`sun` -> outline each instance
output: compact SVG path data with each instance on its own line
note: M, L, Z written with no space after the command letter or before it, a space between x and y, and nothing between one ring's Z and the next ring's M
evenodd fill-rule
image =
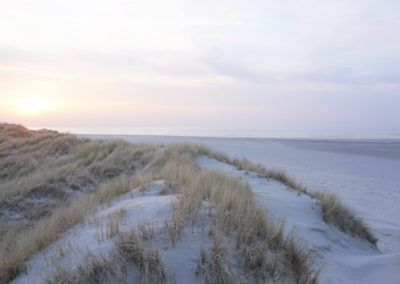
M37 98L23 98L18 102L18 106L21 111L27 114L33 115L37 114L41 112L45 109L45 105L43 101Z

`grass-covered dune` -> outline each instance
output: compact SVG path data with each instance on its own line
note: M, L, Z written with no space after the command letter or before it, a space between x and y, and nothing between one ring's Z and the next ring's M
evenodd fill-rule
M167 251L182 248L192 239L197 239L199 249L194 276L199 282L214 283L274 282L279 283L316 283L318 279L318 266L313 257L313 251L302 245L293 233L285 233L284 225L271 218L256 203L249 183L221 172L200 167L196 161L199 156L206 156L282 183L292 190L307 194L319 201L321 219L342 231L373 245L377 242L361 219L333 196L310 191L281 170L269 169L262 165L256 165L244 159L233 159L202 146L187 144L154 145L150 144L132 144L119 140L98 140L80 139L73 135L48 130L32 131L20 125L0 124L0 283L8 283L30 269L26 264L41 252L66 236L71 229L86 224L87 220L128 194L135 200L136 188L144 197L153 181L163 181L163 188L156 193L161 196L170 196L172 200L169 213L158 227L150 224L134 226L127 231L120 230L120 224L127 213L121 210L105 223L105 234L101 225L98 239L99 245L107 242L113 248L111 253L97 255L87 254L85 262L77 263L73 270L59 266L42 280L49 283L123 283L133 280L145 283L159 283L182 282L179 271L173 271ZM65 252L60 247L59 258L63 258Z

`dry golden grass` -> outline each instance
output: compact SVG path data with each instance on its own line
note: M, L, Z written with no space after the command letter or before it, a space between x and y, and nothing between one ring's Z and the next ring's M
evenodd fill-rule
M166 283L167 279L167 274L163 263L160 258L159 251L146 246L142 239L134 229L130 233L122 234L120 236L116 243L118 248L119 252L123 258L125 263L130 263L134 264L137 268L139 272L139 279L140 283Z
M105 202L114 196L127 192L130 176L139 171L148 163L159 146L142 144L134 145L119 140L101 141L92 141L85 139L79 139L74 136L47 131L29 131L23 128L8 125L7 130L0 132L0 155L5 157L0 159L0 210L16 214L17 218L9 219L6 214L0 215L0 259L4 259L10 243L20 243L24 235L31 236L45 223L56 218L60 208L64 208L70 200L82 194L99 191L96 198L100 202ZM45 244L50 243L58 236L59 228L48 227L51 231L45 239L39 242ZM145 183L149 176L138 174L132 186L136 183L141 184ZM37 245L25 251L22 255L31 256ZM12 242L8 241L12 235L18 235ZM11 263L16 260L12 257L4 262ZM82 210L77 210L76 215L82 216ZM0 269L0 276L4 269L3 265ZM17 257L17 259L23 260L27 257ZM15 136L9 136L10 131ZM13 255L18 255L17 250ZM76 219L71 216L71 220Z
M12 211L14 209L23 210L25 200L49 198L59 206L75 192L80 193L92 190L99 184L124 174L131 175L138 169L143 168L150 160L155 151L161 147L159 145L131 144L120 140L92 141L85 139L79 139L73 135L63 134L52 131L30 131L20 126L5 124L0 124L0 209L4 208ZM44 211L42 215L36 214L39 218L49 213L51 209ZM28 217L32 214L34 208L30 207ZM56 192L64 195L58 197Z
M373 235L365 224L362 218L358 217L354 211L347 207L340 201L338 200L336 196L330 193L325 193L321 194L318 194L318 198L320 201L323 217L326 222L334 225L342 231L350 234L355 237L365 240L372 244L376 247L377 239Z
M260 164L255 164L245 159L232 159L225 155L214 151L205 147L198 147L197 151L195 150L191 150L199 155L203 154L204 155L235 166L240 170L251 171L255 172L267 178L270 178L278 181L284 184L289 188L306 194L316 199L320 202L323 219L326 223L332 224L340 230L351 235L356 238L369 242L376 248L377 239L373 235L370 230L361 217L357 216L357 214L337 199L337 198L333 193L328 194L310 190L305 186L297 182L294 178L287 174L284 169L279 169L267 168Z
M2 244L2 250L0 256L0 283L6 283L12 279L21 272L26 270L25 262L31 258L34 254L43 249L49 244L57 240L61 234L81 221L86 214L93 201L91 198L81 198L83 199L78 199L70 205L56 210L51 217L40 220L33 229L17 235L12 240Z
M165 283L171 278L167 276L166 270L159 254L158 250L150 248L145 242L151 233L151 227L143 224L137 230L133 230L128 233L121 233L115 241L117 249L110 256L102 255L98 256L88 255L84 263L80 265L73 271L64 269L63 267L58 267L55 273L48 276L45 283L94 283L133 283ZM127 277L127 271L132 269L131 264L136 268L137 273L129 273L131 277Z
M215 206L215 214L213 222L213 234L216 245L211 250L212 260L208 269L219 272L211 278L221 283L233 275L228 265L220 253L216 254L215 247L225 246L220 243L220 233L225 236L238 252L240 261L243 265L243 270L254 277L256 281L277 280L272 277L280 276L285 281L295 281L299 283L311 283L316 280L310 268L312 260L309 253L304 251L288 237L283 234L283 227L276 225L274 221L266 218L264 212L255 204L250 186L246 182L228 177L219 172L203 170L196 181L183 192L180 201L181 205L175 210L176 214L182 214L192 225L196 220L196 212L200 206L199 198L206 200ZM270 258L272 264L263 267L264 273L260 273L260 268L253 264L261 258ZM253 246L264 249L259 251L258 255L248 254L248 248ZM282 271L279 265L282 261L286 262ZM297 260L301 260L302 266L298 266ZM194 192L201 192L197 198ZM220 269L215 270L215 266Z
M235 283L239 276L234 274L226 252L227 248L236 250L238 257L237 261L242 264L241 269L258 281L277 281L303 283L313 283L317 282L317 275L310 269L312 261L311 254L295 242L293 236L285 236L282 225L266 218L264 212L256 205L251 188L247 182L236 178L229 177L219 171L202 169L194 162L198 154L206 152L201 147L197 148L187 144L182 145L176 144L167 147L165 154L167 158L159 156L153 166L159 171L154 174L161 179L172 180L183 186L176 202L172 204L173 213L166 223L172 245L180 241L185 226L194 226L199 219L199 211L203 201L207 201L211 204L212 209L207 217L211 219L211 226L210 231L214 240L214 245L208 254L205 250L199 260L198 275L202 276L204 281L211 283ZM260 259L268 259L268 263L261 267L257 264ZM259 254L249 253L248 248L256 246Z
M234 284L236 283L240 283L238 274L237 276L231 269L229 261L227 257L227 253L228 249L217 239L215 239L213 246L210 253L209 253L204 249L201 250L199 259L197 264L196 273L195 271L197 277L203 277L205 283L230 283Z
M210 231L214 244L208 251L204 249L198 263L197 275L207 283L236 283L241 277L233 267L231 258L235 259L234 263L240 263L239 269L257 282L264 281L307 283L316 283L317 276L311 271L310 267L312 260L310 253L296 243L294 237L284 235L282 225L266 218L264 212L255 204L251 188L247 182L236 178L231 178L218 171L201 169L195 162L196 152L188 151L192 146L173 144L155 156L149 169L153 179L162 179L183 185L177 200L173 205L173 214L166 222L170 238L173 245L179 242L185 226L195 226L199 216L199 209L204 201L208 201L212 207L206 217L210 219ZM145 283L152 282L164 283L167 279L166 272L158 252L147 247L144 241L151 238L153 234L145 225L140 229L133 231L129 234L122 234L116 243L124 262L135 264L139 272L140 281ZM102 191L101 196L107 196L100 201L105 202L111 198ZM234 251L233 255L227 251ZM122 193L118 190L113 192Z
M119 140L99 141L91 141L87 139L79 139L72 135L60 134L53 131L30 131L20 126L0 124L0 162L0 210L13 210L22 215L22 219L10 223L7 219L0 219L0 283L5 283L12 279L19 273L25 270L25 262L35 254L57 239L66 231L81 221L87 213L101 203L110 201L113 197L127 192L134 187L139 186L147 182L150 176L142 173L140 169L147 165L159 146L142 144L134 145ZM68 194L67 190L91 194L81 196ZM31 199L45 200L44 203L30 202Z
M122 219L126 212L124 209L120 209L112 214L109 218L106 224L106 237L110 239L111 238L112 238L120 232L119 227L121 219Z
M51 131L36 131L22 130L29 136L10 136L9 132L15 133L20 127L8 125L9 131L0 130L0 157L5 157L0 160L0 199L9 199L19 194L28 194L34 186L42 184L57 184L67 186L82 186L76 179L85 180L91 180L88 185L93 185L124 173L131 174L138 168L144 167L151 160L153 153L161 146L142 144L131 144L121 140L97 140L79 139L73 135L63 134Z
M46 283L51 284L87 284L110 283L123 283L124 276L122 270L123 268L116 264L105 255L101 255L98 257L88 255L85 262L77 267L77 271L72 272L66 270L62 267L58 267L55 273L49 276L45 281Z
M30 230L13 237L8 237L1 243L0 258L0 283L5 283L13 278L19 273L26 270L25 263L28 260L36 253L55 241L65 232L83 220L88 213L96 209L99 205L110 201L116 196L126 193L132 189L141 186L145 181L143 178L143 173L139 172L138 174L129 179L125 175L108 183L103 183L97 191L79 198L73 199L69 204L58 209L49 217L42 219L36 223L35 227ZM118 227L114 220L107 228L107 236L115 235Z

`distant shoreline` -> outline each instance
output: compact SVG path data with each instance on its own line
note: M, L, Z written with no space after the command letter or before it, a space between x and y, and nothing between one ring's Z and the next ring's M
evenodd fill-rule
M354 141L355 140L377 141L386 140L400 140L400 131L374 132L344 132L314 131L288 131L266 130L249 129L251 130L212 129L168 128L159 127L161 128L152 127L124 128L119 127L111 128L73 128L63 127L48 126L44 127L28 127L32 130L36 130L45 128L78 135L101 135L132 136L176 137L195 138L213 138L254 139L292 140L316 140L320 141L325 140L329 141L344 140Z
M283 146L288 147L312 151L320 151L359 155L376 157L389 159L400 160L400 139L369 139L329 138L271 138L219 137L206 137L184 136L143 135L121 135L99 134L76 134L80 137L85 137L93 139L100 139L119 138L136 143L142 142L165 143L181 142L204 143L206 144L215 141L229 141L238 143L243 142L243 143L270 144L279 144Z
M253 140L267 140L285 142L283 141L304 142L345 142L352 143L356 142L365 143L395 143L400 142L400 135L398 139L394 137L390 138L383 137L381 138L374 138L352 137L264 137L230 136L211 136L179 135L145 134L118 134L96 133L84 133L66 132L79 136L102 136L107 137L111 136L122 137L127 137L131 136L136 137L146 137L180 139L188 138L191 139L220 139Z

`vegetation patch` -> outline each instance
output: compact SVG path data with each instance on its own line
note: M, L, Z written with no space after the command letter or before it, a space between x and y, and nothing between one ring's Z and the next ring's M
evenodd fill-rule
M343 232L347 233L354 237L369 243L374 247L376 247L377 239L372 233L361 217L357 216L357 214L337 199L335 195L331 193L323 193L316 191L311 191L305 186L297 182L294 178L287 174L285 170L281 169L270 169L260 164L253 163L246 159L233 159L223 154L202 146L200 146L195 150L191 150L198 155L204 155L224 163L230 164L236 167L240 170L255 172L266 178L271 178L284 184L289 188L308 195L313 198L317 199L320 203L323 219L326 223L333 225Z
M145 195L147 182L164 179L164 187L159 194L177 194L177 201L172 204L172 215L165 220L165 232L172 247L182 240L185 229L207 224L205 232L213 245L205 245L198 256L196 274L199 279L207 283L265 282L314 283L318 282L318 271L314 271L312 253L292 234L285 234L283 224L269 217L257 206L250 186L247 181L230 177L218 171L202 169L196 164L196 158L203 155L231 164L242 170L256 172L265 177L277 180L294 190L306 193L320 201L323 219L346 233L375 244L376 240L360 218L332 195L311 192L281 170L267 168L244 159L232 159L225 155L211 150L206 147L183 143L165 146L141 144L134 145L119 140L93 141L51 131L31 131L21 126L0 123L0 226L0 283L8 283L20 273L27 270L26 263L39 252L57 240L70 229L81 222L87 215L95 212L102 204L107 205L117 197L139 187ZM151 248L148 243L155 235L151 226L143 226L128 233L120 233L119 222L125 212L121 211L110 219L106 227L107 239L116 238L117 254L90 258L75 271L65 271L60 267L49 283L96 283L100 281L115 282L126 281L128 265L133 265L138 272L138 281L145 283L163 283L172 281L158 248Z
M320 200L321 208L324 220L328 223L332 224L341 230L354 236L367 241L372 244L375 248L377 240L373 235L365 224L362 218L358 217L354 211L347 207L340 201L338 200L336 196L330 193L324 193L318 195L318 199Z

